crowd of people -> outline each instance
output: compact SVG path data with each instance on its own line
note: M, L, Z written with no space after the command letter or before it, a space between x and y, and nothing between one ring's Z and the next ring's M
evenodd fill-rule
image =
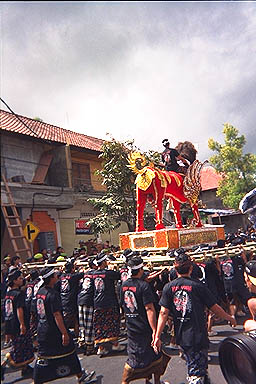
M208 376L208 356L209 338L215 334L211 329L214 323L223 319L235 327L237 317L250 313L251 317L244 325L246 331L256 330L256 255L243 249L242 243L237 243L241 246L239 254L229 257L212 257L198 263L184 248L172 250L170 255L174 257L172 264L155 271L150 270L146 267L145 258L147 251L138 252L127 249L122 252L123 264L117 271L112 262L114 257L108 248L89 255L83 246L68 259L62 247L57 248L54 260L41 252L34 255L34 261L45 261L45 265L25 273L19 257L7 255L4 260L5 268L2 272L2 296L5 300L1 318L5 325L5 347L11 347L2 364L1 376L3 381L5 369L8 364L21 370L22 377L33 376L34 384L41 384L58 378L76 375L78 383L90 383L97 373L83 370L77 355L77 348L80 347L86 355L96 354L100 359L113 351L117 353L126 351L126 346L119 341L122 334L127 336L127 361L124 367L121 383L126 384L143 377L148 384L153 376L156 384L160 384L170 358L161 342L165 333L171 335L171 348L179 348L181 357L186 360L188 384L206 384L211 382ZM62 268L49 266L50 262L65 261ZM235 238L242 238L241 231L232 239L225 239L232 245ZM79 264L80 260L87 261L86 267ZM36 358L36 362L33 369L30 364Z

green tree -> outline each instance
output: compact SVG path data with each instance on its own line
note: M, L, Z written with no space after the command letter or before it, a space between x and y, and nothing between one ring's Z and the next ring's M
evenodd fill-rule
M239 136L239 132L237 128L227 123L225 123L223 131L224 137L224 144L221 144L211 138L208 141L208 147L213 151L218 152L210 158L210 161L219 173L223 174L223 178L220 183L217 192L217 196L220 197L224 205L231 208L238 209L239 203L243 196L251 190L256 187L256 155L251 153L243 154L243 148L246 143L246 140L244 135Z
M129 231L134 230L136 217L136 208L135 203L136 195L134 182L135 178L131 170L127 167L128 163L128 155L130 151L135 150L133 142L128 142L122 143L113 139L104 143L102 149L102 154L98 157L102 158L102 169L96 171L96 173L102 181L102 184L106 186L106 192L102 197L89 199L93 206L99 211L98 215L90 220L89 223L94 233L102 233L110 231L120 226L121 222L124 222L128 225Z
M33 120L41 122L44 122L42 121L44 120L39 117L34 117Z
M99 156L102 160L102 169L96 171L96 173L106 187L106 192L102 197L89 199L87 200L98 210L99 214L88 221L90 225L94 234L112 231L120 226L122 222L126 223L130 232L134 231L136 226L136 191L135 180L136 176L128 166L129 162L128 157L131 152L140 150L134 145L134 141L127 141L123 143L111 138L111 140L104 142L101 155ZM144 153L149 161L159 162L160 156L157 152L149 151L148 154Z

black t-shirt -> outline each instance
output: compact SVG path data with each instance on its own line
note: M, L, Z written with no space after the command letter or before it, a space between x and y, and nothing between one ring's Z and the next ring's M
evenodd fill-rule
M160 301L160 305L170 310L170 314L173 318L176 340L177 344L181 345L185 350L192 350L197 351L203 348L208 348L208 344L209 342L206 324L205 307L210 308L217 303L215 298L204 284L197 280L186 277L180 277L165 285Z
M31 306L32 301L34 296L34 288L38 281L36 278L35 280L28 283L26 287L25 294L25 302L27 310L30 312Z
M82 280L82 286L80 291L78 295L78 305L84 305L88 307L92 307L93 305L94 291L94 287L93 278L92 276L94 271L93 269L84 273L84 276Z
M245 263L242 257L237 255L236 254L233 258L232 256L232 260L234 271L234 287L238 289L246 285L244 277Z
M234 292L235 292L239 295L241 300L242 300L243 304L246 304L247 302L252 296L246 284L244 277L245 263L242 257L238 255L235 255L232 259L233 266L234 270L234 279L233 284Z
M121 304L124 309L126 320L128 335L133 335L135 338L136 334L140 335L143 334L151 334L152 330L149 324L146 311L144 306L150 303L154 303L154 297L151 289L149 283L146 282L140 279L130 278L122 284L121 291Z
M220 262L222 274L224 285L226 292L231 292L233 291L234 283L234 270L233 263L231 258L226 258L228 259L223 260Z
M176 159L179 155L178 151L176 149L170 148L166 148L162 153L162 160L165 165L165 169L168 171L174 171L176 172L178 170L179 166Z
M43 284L43 280L41 278L37 278L34 282L33 290L33 294L30 307L30 311L36 314L37 313L36 306L36 296L38 291Z
M111 308L118 307L118 301L115 288L115 281L120 280L120 272L115 271L106 269L98 270L93 272L94 290L94 308Z
M80 273L65 273L61 275L60 280L61 288L60 286L61 301L63 309L64 312L70 313L77 312L77 296L79 291L79 287L80 279L82 279L84 275L83 271Z
M74 347L72 340L72 337L70 337L70 344L66 347L62 347L62 335L57 325L53 314L59 311L62 315L62 307L60 295L55 289L48 287L43 286L38 290L36 297L36 304L38 321L37 334L37 338L39 345L39 355L56 355L71 351Z
M214 260L210 260L206 262L205 269L205 276L206 284L208 288L212 293L215 297L218 303L219 303L221 298L220 295L220 286L222 290L223 284L222 286L221 280L216 264Z
M123 284L129 277L129 272L127 267L122 267L120 270L120 276L121 284Z
M28 331L29 327L29 319L28 312L25 305L25 293L19 289L12 289L7 291L4 302L5 318L5 322L6 324L5 329L5 333L16 336L20 334L20 323L18 319L17 312L17 308L23 308L24 316L24 320L25 326Z

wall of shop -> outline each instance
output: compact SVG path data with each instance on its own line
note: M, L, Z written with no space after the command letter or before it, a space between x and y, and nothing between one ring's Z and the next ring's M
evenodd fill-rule
M92 205L90 204L84 199L79 201L75 203L74 207L70 209L59 211L59 218L61 238L61 244L65 251L67 253L71 255L74 249L75 248L79 248L79 240L88 241L96 237L92 234L76 234L76 220L84 220L86 221L97 214ZM119 233L128 232L128 228L126 224L122 223L120 227L116 230L110 233L101 234L98 240L102 242L109 240L112 245L119 246Z

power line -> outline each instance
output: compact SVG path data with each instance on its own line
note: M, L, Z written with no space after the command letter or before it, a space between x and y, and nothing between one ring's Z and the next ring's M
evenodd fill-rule
M4 105L8 108L11 113L24 125L34 134L38 137L39 137L37 133L32 130L25 122L21 120L17 114L10 108L4 100L0 97L0 99Z
M40 141L47 142L48 144L52 144L52 142L47 139L43 139L32 129L21 119L20 118L9 106L0 96L1 103L2 102L9 110L23 125L37 137Z

